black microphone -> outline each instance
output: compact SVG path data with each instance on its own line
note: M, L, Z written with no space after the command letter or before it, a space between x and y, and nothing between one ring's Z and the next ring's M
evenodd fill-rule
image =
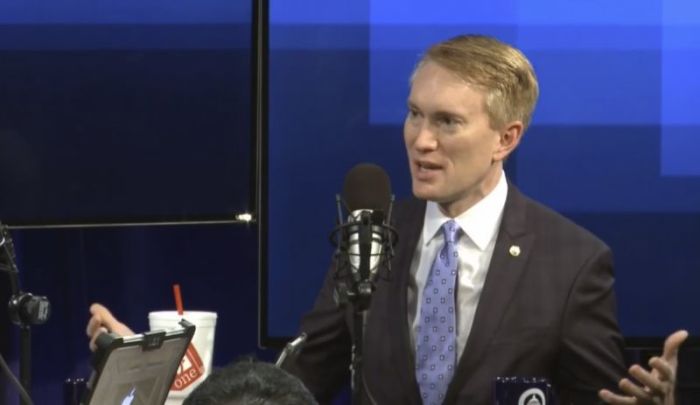
M346 176L342 196L337 196L339 226L332 233L331 238L336 247L336 262L338 278L349 278L348 283L339 283L338 289L339 301L362 299L361 307L367 306L376 279L382 268L390 269L389 264L397 238L396 231L389 225L393 200L389 178L385 171L378 165L362 162L350 170ZM343 216L343 207L348 214ZM347 222L343 222L344 217L348 218Z
M348 257L353 274L357 275L358 281L368 279L373 281L376 277L384 246L385 233L382 226L391 206L391 191L389 177L381 167L373 164L365 163L355 166L346 176L342 196L351 214L347 222L351 225L346 228L346 232L348 247Z
M369 163L360 163L354 167L347 173L343 187L342 196L349 210L353 211L358 210L373 210L386 212L390 207L392 198L390 182L388 174L378 165Z

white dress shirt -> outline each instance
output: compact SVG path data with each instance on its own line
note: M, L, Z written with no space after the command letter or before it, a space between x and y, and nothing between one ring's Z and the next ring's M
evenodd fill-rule
M457 280L456 311L458 358L460 358L471 330L474 317L494 249L508 190L505 173L501 172L500 179L493 191L466 211L455 218L462 231L457 244L459 263ZM423 229L411 262L408 292L408 319L412 346L415 347L415 328L417 324L419 311L418 306L422 299L423 290L435 257L443 245L444 236L441 230L442 225L451 219L441 212L437 203L428 201L426 208Z

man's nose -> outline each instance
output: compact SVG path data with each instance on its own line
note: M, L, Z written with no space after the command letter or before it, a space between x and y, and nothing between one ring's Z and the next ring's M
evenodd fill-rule
M437 137L430 125L426 122L419 128L416 136L415 145L416 149L421 150L435 150L438 146L438 142Z

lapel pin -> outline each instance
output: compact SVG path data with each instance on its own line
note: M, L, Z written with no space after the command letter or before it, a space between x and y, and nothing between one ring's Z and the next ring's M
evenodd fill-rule
M511 247L510 245L509 251L510 255L514 257L518 257L520 255L521 251L520 247L517 245L512 245Z

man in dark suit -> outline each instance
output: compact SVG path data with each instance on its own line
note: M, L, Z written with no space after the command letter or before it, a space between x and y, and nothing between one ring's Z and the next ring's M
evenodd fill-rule
M395 205L393 223L399 235L390 279L377 282L366 324L363 363L363 389L370 404L489 404L493 380L499 376L528 376L549 378L563 404L597 404L600 388L612 388L625 373L622 352L623 341L616 320L612 256L609 248L593 235L549 209L525 197L504 178L503 163L517 147L528 125L538 96L538 84L532 66L521 52L490 37L462 36L431 46L412 74L404 136L415 199ZM342 384L348 381L351 352L350 315L333 301L335 268L330 269L312 311L302 320L301 329L309 338L298 358L287 365L323 403L328 403Z

